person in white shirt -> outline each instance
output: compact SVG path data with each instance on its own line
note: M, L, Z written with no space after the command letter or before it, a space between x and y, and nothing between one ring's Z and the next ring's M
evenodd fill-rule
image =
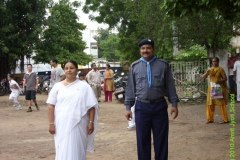
M237 86L237 97L236 95L238 104L240 101L240 55L238 55L237 58L237 60L234 64L233 72L234 76L233 80L236 82Z
M13 101L14 105L15 108L16 106L16 110L21 110L22 108L18 100L18 99L20 92L20 88L18 84L14 79L13 81L13 77L12 75L8 75L7 80L8 78L9 84L9 88L10 86L11 93L9 97L9 100L12 101Z
M52 67L51 71L50 86L49 85L50 89L49 92L51 89L56 83L61 81L65 79L65 77L66 77L64 72L62 68L58 66L58 60L56 58L52 58L54 59L51 59L50 64Z
M87 78L87 80L89 84L92 88L98 101L99 102L100 102L99 98L101 97L101 75L99 71L98 71L95 63L92 63L91 66L92 70L88 73Z

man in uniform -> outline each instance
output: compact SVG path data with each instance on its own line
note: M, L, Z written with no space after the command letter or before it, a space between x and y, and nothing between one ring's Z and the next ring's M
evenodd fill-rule
M92 70L88 73L87 80L89 84L93 90L98 101L99 102L100 102L99 98L101 97L101 75L99 71L98 72L97 67L95 63L92 63L91 66Z
M129 73L128 78L127 84L125 92L125 99L126 111L125 115L128 120L132 119L131 107L135 103L135 118L137 140L138 160L151 160L151 130L153 134L154 147L155 155L155 160L168 160L168 136L169 126L168 111L167 113L168 106L166 101L164 97L167 96L169 101L172 103L172 106L170 114L174 113L173 118L174 119L178 116L178 112L177 103L179 101L176 92L174 81L171 70L168 63L164 60L158 59L154 53L154 41L147 38L140 41L138 45L140 49L141 58L138 60L132 63Z

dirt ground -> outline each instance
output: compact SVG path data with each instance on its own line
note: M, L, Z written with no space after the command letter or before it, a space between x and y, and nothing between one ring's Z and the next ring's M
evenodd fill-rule
M37 94L37 98L40 109L40 112L33 108L33 112L29 113L26 112L27 106L23 96L20 96L20 101L24 109L16 112L8 100L8 96L4 96L0 97L0 160L29 160L40 159L53 160L55 156L54 143L53 136L48 133L48 129L47 108L45 102L48 96ZM218 124L217 122L221 120L218 108L216 108L215 123L211 124L205 124L205 103L190 105L186 103L179 104L179 117L173 121L171 116L169 116L170 120L169 141L169 160L230 160L230 124ZM135 130L129 130L126 128L128 124L124 116L125 108L122 104L115 100L112 102L100 102L99 119L99 127L95 139L95 153L87 153L87 160L137 160L136 139ZM235 106L236 110L235 115L236 119L235 132L235 160L240 160L240 103L236 103ZM154 155L152 155L152 159L154 159Z

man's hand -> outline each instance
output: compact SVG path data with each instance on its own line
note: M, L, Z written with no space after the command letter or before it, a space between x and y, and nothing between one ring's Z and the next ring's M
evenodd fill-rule
M220 80L218 80L217 79L216 84L219 84L220 82Z
M174 120L178 115L178 108L173 106L171 109L170 115L171 113L171 116L173 112L174 113L173 118Z
M131 110L126 110L125 116L129 122L132 118L132 114Z

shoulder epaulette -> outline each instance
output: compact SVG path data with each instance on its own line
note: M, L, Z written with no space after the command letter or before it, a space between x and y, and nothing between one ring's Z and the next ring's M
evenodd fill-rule
M159 58L156 59L158 60L165 63L169 64L169 62L163 59Z
M138 60L134 61L131 65L131 67L139 63L141 60Z

